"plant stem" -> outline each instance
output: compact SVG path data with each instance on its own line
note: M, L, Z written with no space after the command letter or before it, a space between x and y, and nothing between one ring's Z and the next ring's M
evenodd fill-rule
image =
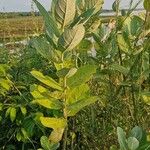
M67 92L66 94L67 90L66 77L64 77L64 107L63 114L64 112L64 117L66 120L67 121L68 120L67 115L67 109L66 100L66 96ZM66 150L67 148L67 136L68 126L66 126L64 133L63 146L62 150Z

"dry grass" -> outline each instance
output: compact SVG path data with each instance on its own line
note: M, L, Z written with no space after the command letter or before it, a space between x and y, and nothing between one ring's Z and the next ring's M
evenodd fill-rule
M7 19L9 18L0 19L0 40L2 41L8 39L14 38L19 39L17 38L22 38L30 36L34 34L38 34L42 32L43 30L43 22L42 17L33 17L29 16L31 17L23 17L11 18Z

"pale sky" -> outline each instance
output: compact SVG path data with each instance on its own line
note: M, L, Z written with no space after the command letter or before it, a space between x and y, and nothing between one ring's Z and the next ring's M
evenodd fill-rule
M17 11L15 12L19 12L23 11L21 12L31 11L31 0L0 0L0 12L4 11L7 12L12 12ZM41 3L42 3L44 7L48 10L50 9L50 6L51 0L37 0ZM115 1L113 0L103 0L105 1L104 6L103 8L106 9L111 9L112 3ZM122 1L121 3L121 7L126 8L128 7L130 0L120 0ZM140 0L134 0L135 3ZM138 7L142 7L142 3L141 5Z

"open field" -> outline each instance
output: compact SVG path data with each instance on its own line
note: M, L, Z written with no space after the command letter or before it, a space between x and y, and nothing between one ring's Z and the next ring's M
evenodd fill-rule
M0 19L0 41L3 41L14 38L16 39L20 39L30 36L34 34L38 34L42 32L43 30L43 22L42 17L35 17L27 16L29 17L24 17L8 18Z
M43 32L44 27L43 20L41 16L29 16L23 17L19 16L21 17L10 18L6 18L0 19L0 41L8 41L12 39L17 39L15 40L23 39L27 37L31 36L35 34L39 34ZM108 17L104 16L102 21L104 22L108 22L112 17Z

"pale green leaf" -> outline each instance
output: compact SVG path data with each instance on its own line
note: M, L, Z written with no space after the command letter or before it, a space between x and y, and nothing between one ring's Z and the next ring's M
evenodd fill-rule
M31 70L31 74L37 79L46 85L50 87L58 90L62 90L62 87L58 84L60 83L58 83L50 77L48 76L44 76L41 72L33 70L32 72Z
M131 131L129 135L129 137L135 137L138 141L142 141L141 140L143 136L143 131L141 127L135 126L137 127L134 127Z
M117 130L118 140L121 150L128 150L127 140L126 137L125 133L122 128L118 127L117 126Z
M66 26L74 19L75 15L75 10L76 12L75 7L75 0L58 0L56 5L55 6L55 17L60 27L63 28Z
M44 98L46 99L42 98L44 99L37 99L32 101L33 104L36 103L46 108L53 109L61 109L62 107L62 105L60 101L59 100L51 99L53 98L49 99Z
M82 84L90 80L90 79L95 72L96 74L96 66L94 65L86 65L84 66L79 68L75 74L67 80L67 85L71 88L73 88Z
M87 84L83 84L81 85L76 87L72 89L68 89L67 92L67 102L66 100L67 104L70 104L78 101L86 97L87 95L88 90L89 92L89 86Z
M54 129L63 128L65 128L67 123L65 119L61 118L54 118L44 117L40 117L41 122L43 125L43 126Z
M128 53L130 48L130 47L124 38L122 34L118 34L117 37L118 45L120 49L126 53Z
M139 146L139 141L134 137L129 137L127 141L129 149L132 150L137 150L137 149Z
M83 99L71 104L72 105L68 105L67 110L67 115L69 116L73 116L77 113L82 109L87 106L94 103L98 100L98 97L97 96L93 96L93 97Z
M83 25L84 24L81 24L77 25L72 28L70 28L66 29L59 39L58 41L58 45L60 45L60 49L65 50L72 50L81 42L83 38L85 33L85 29Z
M57 128L59 129L54 129L51 133L50 137L49 138L51 142L56 143L60 142L62 139L63 134L64 132L64 128Z

